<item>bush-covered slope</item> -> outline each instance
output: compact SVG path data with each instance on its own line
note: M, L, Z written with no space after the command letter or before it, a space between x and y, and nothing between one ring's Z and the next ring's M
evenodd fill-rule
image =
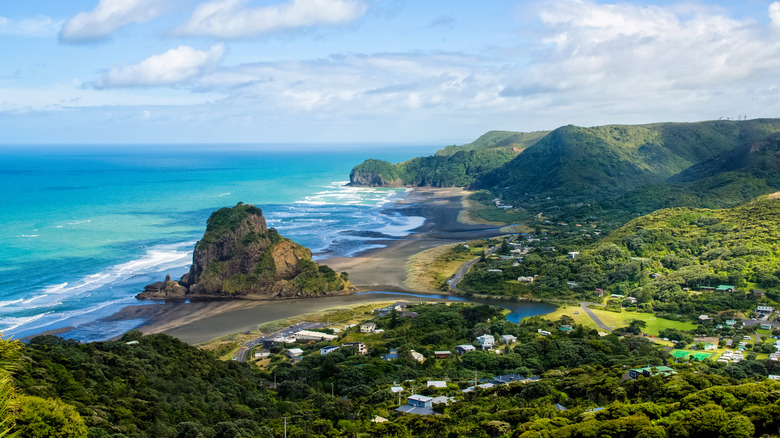
M529 146L540 140L547 132L520 133L503 131L491 131L470 144L459 146L449 146L439 151L433 156L415 158L402 163L394 164L385 161L370 159L352 169L350 176L350 184L360 186L381 186L388 187L411 186L427 186L440 187L467 186L473 183L476 178L508 162Z
M554 204L597 201L603 201L652 184L665 184L669 181L686 181L691 184L704 178L713 178L725 172L743 169L745 176L750 176L755 169L746 167L746 161L733 160L733 154L742 156L773 133L780 131L780 119L765 119L748 121L716 121L685 124L672 123L632 126L615 125L587 128L565 126L554 131L507 164L480 177L474 187L489 189L514 202L534 202L551 197ZM682 187L669 187L666 191L700 190L706 192L720 186L704 181L700 186ZM764 161L776 163L779 157L768 154ZM728 166L721 165L724 158L729 162Z

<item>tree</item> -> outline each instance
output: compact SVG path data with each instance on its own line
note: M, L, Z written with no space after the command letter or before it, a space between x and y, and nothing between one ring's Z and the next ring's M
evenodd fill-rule
M31 396L23 396L19 402L20 410L14 430L24 437L35 438L82 438L87 436L87 428L82 418L74 407L58 399L47 399Z

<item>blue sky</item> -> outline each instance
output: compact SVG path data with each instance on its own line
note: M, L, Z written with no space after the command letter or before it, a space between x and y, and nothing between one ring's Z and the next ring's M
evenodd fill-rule
M0 16L0 143L282 143L391 143L438 144L467 143L488 130L532 131L572 124L588 126L612 123L637 123L779 116L780 100L780 2L759 0L682 2L665 0L611 2L592 0L473 1L327 0L33 0L2 3Z

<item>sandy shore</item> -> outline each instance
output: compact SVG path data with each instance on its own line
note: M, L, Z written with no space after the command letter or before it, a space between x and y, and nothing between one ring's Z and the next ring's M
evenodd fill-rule
M462 208L463 189L438 189L423 188L412 190L406 197L388 208L408 216L423 216L426 222L411 234L402 238L380 242L387 247L367 251L352 257L332 258L320 261L340 272L347 271L353 284L361 291L418 292L407 289L404 285L407 276L406 261L414 254L436 246L474 239L496 236L503 233L494 226L458 223L458 216ZM189 343L198 343L224 335L254 330L260 324L297 315L356 304L388 300L375 295L346 295L303 300L203 300L187 302L173 302L128 306L105 320L110 321L142 319L147 321L138 329L145 333L167 333Z

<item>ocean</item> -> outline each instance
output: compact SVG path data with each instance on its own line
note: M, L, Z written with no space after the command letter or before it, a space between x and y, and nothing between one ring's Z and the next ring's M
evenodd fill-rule
M349 255L378 246L377 240L405 236L424 223L424 219L382 212L382 207L404 196L405 189L365 188L346 187L351 168L369 157L395 162L435 152L435 146L378 146L298 145L126 145L118 146L5 146L0 151L0 333L17 338L63 327L77 327L65 337L88 341L110 338L141 324L142 320L95 327L93 322L130 304L143 304L133 297L148 284L162 280L167 273L178 279L191 265L192 249L205 230L205 221L213 210L243 202L260 206L270 227L276 227L282 235L312 249L316 259Z

